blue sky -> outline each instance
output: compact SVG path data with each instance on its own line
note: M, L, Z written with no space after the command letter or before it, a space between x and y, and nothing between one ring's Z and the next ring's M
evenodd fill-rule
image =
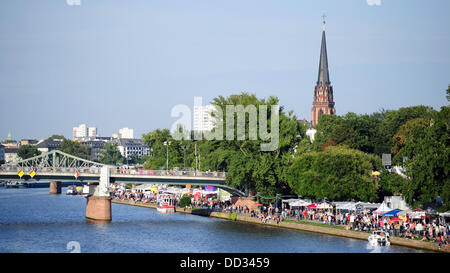
M72 138L72 128L82 123L97 127L100 136L109 136L123 127L135 128L135 137L157 128L169 128L177 119L170 116L171 108L178 104L193 106L194 96L201 96L205 105L218 95L226 96L245 91L263 98L273 95L278 97L286 110L293 110L299 119L306 118L310 121L314 86L317 79L323 12L327 15L326 35L330 75L338 115L353 112L360 114L421 104L431 106L437 109L446 104L445 91L450 83L450 19L448 15L450 1L380 0L381 5L369 5L366 0L318 1L282 0L80 0L81 5L68 5L66 0L4 0L0 6L0 139L5 139L9 131L14 139L29 138L41 139L57 133Z

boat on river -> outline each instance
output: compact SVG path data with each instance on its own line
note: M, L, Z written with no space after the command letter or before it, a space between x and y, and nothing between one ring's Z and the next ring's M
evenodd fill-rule
M7 188L21 188L25 187L24 183L19 181L8 181L5 186Z
M78 193L76 186L68 186L67 191L66 189L66 194L69 195L77 195Z
M164 192L159 192L157 196L157 211L161 213L171 213L175 212L175 198L173 194L172 193Z
M388 232L387 234L386 232L379 230L375 231L373 231L371 235L368 237L369 245L374 246L388 246L390 245Z

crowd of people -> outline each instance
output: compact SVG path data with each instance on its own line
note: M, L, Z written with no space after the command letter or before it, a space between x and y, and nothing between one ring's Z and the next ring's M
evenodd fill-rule
M289 219L299 221L309 221L332 225L339 225L343 226L348 230L363 231L370 232L376 230L382 230L388 233L392 236L400 237L410 239L418 239L424 241L431 241L439 243L439 248L450 243L450 223L442 223L437 219L429 217L414 219L407 216L394 220L390 217L381 217L368 211L364 212L346 211L340 211L336 213L326 210L304 209L285 209L281 211L282 220Z
M361 231L370 232L376 230L382 230L386 232L391 236L427 241L432 241L438 243L440 248L450 244L450 224L444 224L432 218L414 219L407 216L401 220L392 221L390 217L383 217L373 214L369 211L362 212L350 211L341 211L333 212L329 210L299 208L295 209L280 209L271 205L267 206L261 206L252 209L247 206L239 206L233 205L230 201L222 202L214 198L200 198L196 199L192 197L191 202L191 207L207 208L213 211L236 213L240 215L257 218L263 223L279 223L286 220L303 221L342 226L347 230ZM125 200L130 200L143 203L156 202L157 197L157 193L149 191L136 191L120 189L114 189L111 191L114 199ZM180 195L175 195L175 204L179 204Z

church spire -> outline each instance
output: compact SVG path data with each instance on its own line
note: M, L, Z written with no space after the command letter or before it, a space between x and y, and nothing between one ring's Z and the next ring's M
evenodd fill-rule
M327 52L326 47L325 26L326 23L324 18L323 23L323 28L322 37L321 48L319 66L318 79L317 84L320 85L326 85L330 84L328 67ZM321 17L325 18L326 16L324 15Z
M311 125L314 127L318 122L322 115L332 115L336 114L334 101L333 96L333 88L330 83L328 65L326 45L325 28L325 20L323 20L322 42L321 47L319 66L319 70L317 83L314 90L314 94Z

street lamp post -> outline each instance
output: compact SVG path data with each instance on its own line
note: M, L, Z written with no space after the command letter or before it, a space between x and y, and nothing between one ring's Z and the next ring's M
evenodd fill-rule
M182 145L181 147L184 151L184 171L186 171L186 150L187 146L186 145Z
M166 172L168 172L168 146L172 143L169 141L165 141L164 144L166 147Z

